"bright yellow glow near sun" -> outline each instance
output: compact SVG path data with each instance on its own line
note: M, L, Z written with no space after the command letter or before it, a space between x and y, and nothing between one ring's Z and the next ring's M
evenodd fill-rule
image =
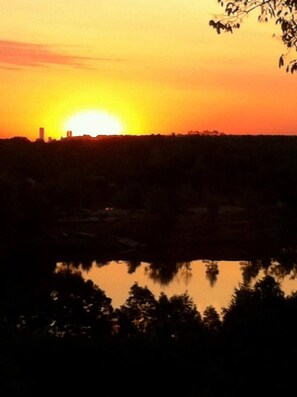
M85 111L77 114L68 119L65 124L65 130L72 131L73 136L77 136L88 135L95 137L98 135L118 135L123 133L123 126L120 121L116 117L109 114L105 112L95 111Z

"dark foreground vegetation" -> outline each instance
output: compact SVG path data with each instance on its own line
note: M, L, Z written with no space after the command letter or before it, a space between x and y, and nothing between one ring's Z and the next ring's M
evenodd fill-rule
M252 287L247 280L235 290L229 306L224 309L221 317L211 305L201 314L186 293L169 298L163 293L157 298L149 290L136 284L132 285L126 302L119 308L113 308L111 300L101 289L90 281L84 281L75 266L66 265L55 268L54 264L44 258L17 256L1 258L2 273L0 295L1 316L0 321L0 391L3 396L76 395L121 396L233 396L288 395L295 382L297 346L294 342L297 330L297 295L284 296L280 285L273 276L267 275ZM296 253L286 253L278 268L285 272L296 268ZM256 268L265 267L265 263L258 263Z
M49 395L148 396L183 396L187 397L288 395L295 386L297 315L297 294L285 296L275 276L296 275L297 165L297 137L232 136L150 136L146 137L115 137L98 140L68 140L46 143L16 138L0 141L0 218L1 222L0 243L1 282L0 297L0 395L13 397ZM57 259L95 253L103 259L131 259L130 270L136 269L139 258L151 259L150 269L153 275L169 280L180 260L190 260L206 246L212 248L212 256L221 255L224 250L251 252L251 260L243 269L243 284L236 289L229 305L220 315L212 306L200 314L187 293L169 298L163 294L156 298L148 289L134 284L124 305L115 309L104 291L90 281L84 281L76 265L55 266ZM269 248L271 255L260 261L255 259L262 247ZM252 287L251 280L261 269L266 275ZM215 270L214 263L210 263L209 272Z

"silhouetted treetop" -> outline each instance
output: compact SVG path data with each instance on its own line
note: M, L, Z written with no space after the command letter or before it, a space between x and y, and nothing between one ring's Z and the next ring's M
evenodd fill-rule
M281 55L279 61L279 67L286 65L286 71L292 73L297 71L297 58L292 57L292 50L297 51L297 0L235 0L231 1L227 0L218 0L218 2L224 9L224 15L218 15L208 23L220 34L221 31L232 32L240 28L241 24L248 15L253 12L258 12L258 22L267 22L270 20L274 20L276 25L279 25L281 29L281 39L287 48L287 52Z

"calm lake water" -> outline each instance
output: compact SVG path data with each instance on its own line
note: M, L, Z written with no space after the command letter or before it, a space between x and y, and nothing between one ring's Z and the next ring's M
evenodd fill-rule
M131 286L136 282L141 286L146 287L158 298L162 291L169 297L187 292L196 305L201 314L207 306L213 305L220 314L223 307L227 307L230 301L235 288L246 281L251 287L266 274L272 274L281 284L281 288L287 295L297 290L297 279L293 269L284 271L280 264L274 261L266 270L258 264L245 261L220 261L196 260L194 261L169 264L140 262L135 263L124 261L112 261L105 263L93 262L86 265L76 263L75 267L80 271L85 280L90 279L110 297L114 308L120 307L127 299ZM66 265L74 266L70 263L58 262L56 270Z

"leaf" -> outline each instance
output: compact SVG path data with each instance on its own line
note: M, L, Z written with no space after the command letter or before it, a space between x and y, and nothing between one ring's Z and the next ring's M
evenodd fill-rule
M284 56L283 53L279 59L279 67L280 69L283 65L284 67Z

